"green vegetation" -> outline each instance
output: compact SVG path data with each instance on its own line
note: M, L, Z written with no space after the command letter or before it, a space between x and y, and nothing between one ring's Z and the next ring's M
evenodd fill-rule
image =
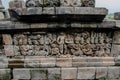
M111 13L107 15L106 18L106 19L110 19L113 20L114 19L114 15L115 14Z

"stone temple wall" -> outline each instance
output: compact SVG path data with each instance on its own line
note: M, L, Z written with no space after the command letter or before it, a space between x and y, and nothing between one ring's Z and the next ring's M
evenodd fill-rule
M25 2L22 0L17 0L15 1L10 1L9 6L10 4L9 13L8 15L2 6L0 8L0 17L1 15L0 22L0 80L120 80L120 26L118 21L114 20L108 20L104 19L108 12L107 8L95 8L95 0L28 0Z

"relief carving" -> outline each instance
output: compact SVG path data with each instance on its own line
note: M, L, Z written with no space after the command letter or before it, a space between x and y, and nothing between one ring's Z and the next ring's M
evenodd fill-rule
M40 34L42 33L32 34L15 34L13 37L13 41L15 46L19 46L20 50L17 51L19 51L18 54L16 49L16 54L27 55L31 55L48 56L57 56L64 55L81 56L100 56L98 57L107 56L112 56L111 53L111 44L112 38L110 37L110 33L109 35L105 33L101 32L92 32L84 31L86 32L66 33L61 32L59 33L52 33ZM25 44L28 43L27 45ZM17 48L19 47L14 47Z

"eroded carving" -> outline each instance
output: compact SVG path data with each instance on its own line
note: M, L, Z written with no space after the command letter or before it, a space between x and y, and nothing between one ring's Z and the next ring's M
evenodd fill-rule
M83 32L69 33L59 32L61 33L51 33L39 34L41 33L35 34L16 34L13 36L13 40L14 44L15 45L20 47L20 50L18 50L22 53L17 53L16 51L17 54L26 55L31 55L48 56L56 56L65 55L82 56L100 56L98 57L107 56L111 56L111 42L112 38L111 38L110 34L103 33L101 32L96 32L98 33L91 31L93 32L84 31ZM17 46L16 48L18 48Z

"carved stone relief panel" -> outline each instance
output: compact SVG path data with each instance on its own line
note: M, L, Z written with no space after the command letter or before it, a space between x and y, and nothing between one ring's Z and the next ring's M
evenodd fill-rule
M107 56L112 56L111 54L111 50L112 44L111 46L112 41L111 34L107 34L102 32L98 32L90 31L91 32L85 31L81 31L83 32L73 32L69 33L65 32L53 33L47 33L43 34L39 33L35 34L17 34L13 35L13 43L16 49L15 50L16 53L14 54L20 54L25 56L26 55L31 55L48 56L58 56L62 55L79 56L100 56L98 57Z

